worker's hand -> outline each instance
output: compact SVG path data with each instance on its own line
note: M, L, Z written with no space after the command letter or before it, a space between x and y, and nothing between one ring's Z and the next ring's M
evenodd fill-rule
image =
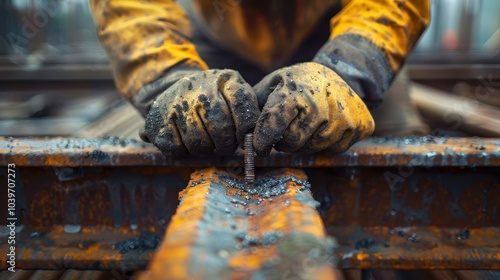
M156 98L150 109L146 119L145 128L141 135L144 140L152 142L165 156L177 158L189 155L204 156L214 153L218 155L231 155L243 140L245 134L253 129L259 114L259 110L256 96L251 86L245 82L238 72L231 70L207 70L205 71L197 71L181 78Z
M280 69L268 75L254 87L262 111L258 119L254 132L254 144L257 154L267 157L273 146L277 151L290 152L316 152L329 148L338 153L345 151L357 141L370 135L374 129L374 120L364 103L352 89L332 70L318 63L308 62Z

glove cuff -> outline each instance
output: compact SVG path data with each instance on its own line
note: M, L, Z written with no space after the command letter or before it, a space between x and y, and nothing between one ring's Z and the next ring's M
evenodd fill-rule
M134 106L141 114L145 118L147 116L152 104L157 97L180 79L195 72L202 71L204 70L193 67L181 66L170 69L162 75L156 80L149 84L145 86L140 90L136 94L131 101Z
M313 61L323 65L335 71L362 99L369 109L377 107L383 100L385 92L389 87L395 75L391 68L387 58L382 51L367 39L361 36L353 34L346 34L334 38L326 43L316 55Z

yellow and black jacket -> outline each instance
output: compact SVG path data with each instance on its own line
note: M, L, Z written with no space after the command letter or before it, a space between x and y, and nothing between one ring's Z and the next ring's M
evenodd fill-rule
M428 24L430 16L430 0L342 0L342 10L330 20L330 38L313 60L334 70L360 95L368 106L374 106L382 101L384 93L407 56ZM208 69L207 65L199 56L192 42L191 23L186 13L179 4L172 0L90 0L91 7L101 42L107 51L119 91L135 104L143 102L137 94L142 88L174 70ZM321 18L334 6L340 4L335 0L191 0L197 23L213 41L238 54L264 69L270 71L279 67L292 56Z

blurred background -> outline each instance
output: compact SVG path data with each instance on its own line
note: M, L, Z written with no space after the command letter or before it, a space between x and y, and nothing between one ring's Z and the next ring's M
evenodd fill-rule
M116 93L104 51L100 47L88 6L88 0L1 0L0 5L0 136L66 136L70 135L87 136L118 135L137 138L138 114L126 103ZM461 135L500 136L500 0L432 0L432 18L430 26L409 59L407 69L409 77L414 83L411 88L411 97L435 135Z

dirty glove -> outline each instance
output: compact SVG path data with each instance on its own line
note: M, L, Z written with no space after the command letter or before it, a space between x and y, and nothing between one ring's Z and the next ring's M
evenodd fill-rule
M276 150L286 152L316 152L329 148L335 152L342 152L346 150L357 141L370 135L374 129L374 122L365 104L351 88L333 70L314 62L308 62L280 69L268 75L260 82L253 87L258 97L259 107L263 108L256 125L254 132L254 144L257 154L267 156L274 145Z
M251 131L254 126L259 114L257 99L250 85L245 82L237 71L227 70L218 70L194 71L188 73L183 73L182 78L174 82L162 93L156 99L151 106L146 118L145 129L140 133L143 140L152 142L166 157L182 157L187 155L204 156L214 153L221 156L231 155L242 141L246 132ZM165 88L160 85L155 87ZM166 80L172 80L171 76Z

